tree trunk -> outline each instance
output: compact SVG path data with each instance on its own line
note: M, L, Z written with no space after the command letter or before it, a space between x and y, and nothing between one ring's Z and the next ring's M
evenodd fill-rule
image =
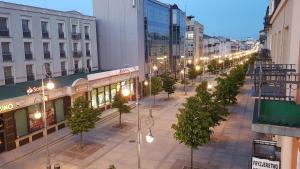
M123 113L119 112L119 126L121 129L122 119L122 114Z
M169 100L169 95L170 95L168 92L168 98Z
M155 95L153 95L154 97L154 106L155 104Z
M83 133L81 131L80 136L80 147L82 150L83 146Z
M191 169L193 169L193 148L191 148Z

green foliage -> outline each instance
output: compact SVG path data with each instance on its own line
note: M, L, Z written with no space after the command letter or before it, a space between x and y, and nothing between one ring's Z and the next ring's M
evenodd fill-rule
M194 66L193 66L189 69L188 73L188 77L191 81L192 80L196 79L199 74L198 73Z
M90 102L86 100L82 97L80 97L76 99L70 112L70 116L67 120L67 124L70 129L71 129L72 133L76 135L79 134L81 135L81 147L82 145L82 133L84 132L88 132L95 127L96 122L100 119L101 111L90 106Z
M189 147L193 149L197 149L198 147L203 145L209 142L210 138L211 133L212 135L211 127L213 126L213 122L209 113L204 111L203 111L201 103L199 98L197 97L190 97L186 100L188 101L183 105L184 107L179 109L180 114L177 114L177 118L178 120L177 124L173 124L172 127L175 131L174 135L175 139Z
M122 113L129 113L130 111L130 107L125 104L129 102L128 101L126 97L122 95L121 91L119 91L114 98L114 100L112 104L113 109L114 108L117 108L119 113L119 126L121 126L122 120Z
M162 85L163 84L161 78L159 77L152 77L151 80L151 93L152 95L156 95L163 90Z
M175 86L176 81L172 78L169 76L167 75L162 78L163 84L162 89L163 87L163 89L168 95L168 99L169 97L169 95L174 93L176 89Z
M199 98L200 102L199 102L202 106L203 111L207 112L209 113L214 124L213 128L214 127L220 124L220 122L226 120L225 117L229 114L227 109L224 104L223 104L220 102L214 97L213 98L213 94L209 93L207 89L207 84L209 84L205 81L204 80L196 89L196 96Z
M208 72L215 74L216 73L220 70L221 67L219 63L218 64L218 59L214 59L210 61L208 65Z

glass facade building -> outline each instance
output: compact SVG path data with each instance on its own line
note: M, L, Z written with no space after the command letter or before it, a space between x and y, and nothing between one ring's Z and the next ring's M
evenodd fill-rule
M185 20L185 13L181 11L176 5L170 6L172 5L165 4L155 0L144 0L144 17L145 39L145 61L147 66L146 70L149 70L150 63L158 67L158 74L161 74L165 72L170 72L175 70L176 64L176 58L184 54ZM178 8L175 9L174 6ZM177 48L179 47L179 49L174 49Z

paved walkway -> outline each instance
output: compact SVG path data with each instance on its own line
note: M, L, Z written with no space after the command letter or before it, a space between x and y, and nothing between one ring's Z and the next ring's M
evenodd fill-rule
M102 124L98 124L96 128L89 133L83 134L87 148L83 151L78 150L79 136L74 136L68 137L54 145L50 146L51 158L52 164L59 163L62 169L107 169L110 164L114 164L117 169L132 169L137 168L137 160L136 143L137 119L136 108L131 113L124 115L123 122L128 125L120 130L112 126L118 122L118 118L111 119ZM211 143L200 148L195 153L194 159L196 164L200 165L201 169L247 169L251 155L252 141L255 135L251 130L252 108L253 100L248 96L249 86L246 86L241 89L241 93L238 97L239 104L230 108L231 114L228 119L215 129ZM172 96L171 100L166 100L167 94L160 94L157 98L157 105L153 111L155 122L152 132L155 138L154 142L149 144L143 139L142 146L142 169L182 169L184 164L189 162L190 156L190 151L184 145L180 144L174 139L171 125L176 122L176 114L178 109L185 100L184 92L181 87L176 94ZM45 168L46 153L44 149L43 149L2 167L4 169L38 169ZM20 148L0 155L1 165L5 160L7 155L17 154L28 149L35 147L36 141ZM146 105L153 100L148 98L141 101L140 111L143 117L147 116L149 111ZM143 138L147 132L147 121L142 120ZM188 95L192 95L191 90Z

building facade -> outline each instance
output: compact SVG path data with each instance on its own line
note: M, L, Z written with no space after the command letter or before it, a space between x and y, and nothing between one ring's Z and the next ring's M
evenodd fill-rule
M280 99L280 101L273 101L266 99L261 101L261 105L268 111L268 117L266 114L267 111L261 111L258 115L257 120L253 122L252 129L257 132L273 135L272 141L276 141L277 146L281 148L280 163L282 169L300 169L300 128L299 123L296 119L300 120L300 91L299 87L300 83L298 74L300 70L300 24L299 20L300 16L299 5L300 7L300 1L296 0L270 0L266 13L264 25L264 30L260 32L261 47L265 50L270 51L271 62L273 62L273 66L282 67L281 74L283 70L288 74L295 76L295 79L289 82L285 82L279 79L278 79L276 83L291 87L283 88L284 92L280 94L278 92L278 87L274 90L275 94L271 98ZM277 107L278 105L282 106L280 111L273 108L276 104ZM265 118L264 122L261 122L261 118ZM273 72L279 76L278 72ZM275 114L280 112L280 116ZM288 78L288 75L283 77Z
M97 20L98 37L100 42L98 45L100 52L100 58L101 68L104 70L109 70L121 68L127 65L137 65L140 69L140 76L141 82L145 77L145 75L149 74L150 68L155 64L157 64L159 74L165 71L172 71L176 66L176 60L179 56L184 55L185 16L185 13L180 10L176 5L171 5L162 3L156 0L135 0L131 1L115 0L94 0L94 15Z
M185 52L185 56L189 59L193 60L194 62L194 63L201 59L200 58L204 57L203 40L203 36L204 28L202 24L192 18L195 18L192 16L188 16L186 22L186 33Z
M0 2L0 52L1 56L0 63L0 86L17 83L37 80L42 78L42 70L53 77L65 76L83 71L91 71L98 70L99 66L98 58L96 34L96 21L95 17L83 15L75 11L65 12L39 8L3 2Z
M238 52L239 50L238 45L239 44L227 38L221 37L219 35L219 37L204 35L204 56L209 58L212 59L215 57L224 57L227 55Z

